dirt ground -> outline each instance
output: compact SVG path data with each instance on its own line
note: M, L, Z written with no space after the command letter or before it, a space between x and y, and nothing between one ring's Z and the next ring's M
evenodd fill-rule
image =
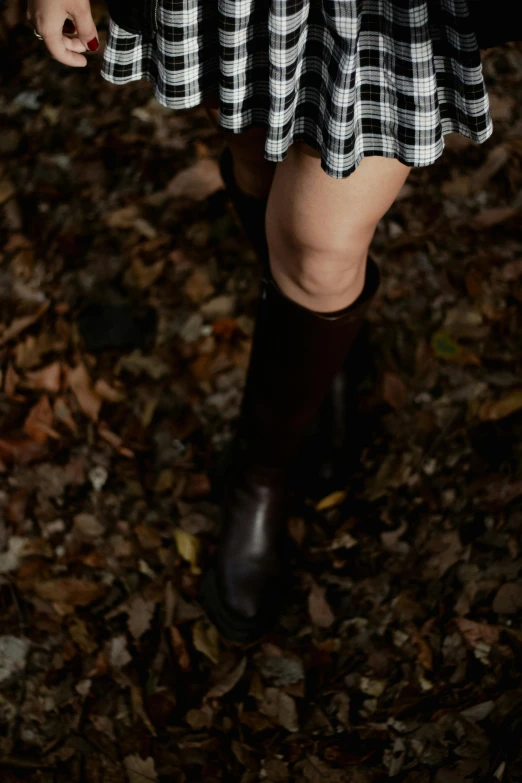
M401 783L516 782L522 777L521 611L522 435L522 43L482 52L495 132L483 146L452 133L437 164L412 171L399 197L377 228L371 251L383 274L382 287L371 311L356 373L360 449L334 484L318 480L321 455L311 439L302 470L310 474L289 525L296 548L293 591L270 638L243 650L226 647L198 603L199 582L216 541L220 513L214 478L220 454L233 432L247 365L259 279L259 263L236 221L220 179L217 161L222 142L201 108L176 113L159 106L146 80L118 87L100 77L100 52L82 69L66 68L52 59L26 25L16 25L2 53L3 79L0 101L0 766L2 783L247 782L368 783L392 778ZM94 6L103 48L108 23L101 6Z

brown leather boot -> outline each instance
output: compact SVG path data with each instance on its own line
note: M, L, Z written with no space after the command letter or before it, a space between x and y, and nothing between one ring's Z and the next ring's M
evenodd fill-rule
M261 291L239 423L226 476L220 536L216 555L202 582L202 601L210 618L225 637L240 642L248 642L258 638L276 621L289 580L289 541L287 525L290 498L289 477L306 432L329 388L335 374L344 361L364 316L380 284L379 267L370 259L367 264L364 289L356 301L346 308L332 313L317 313L293 301L281 291L272 277L264 274L261 283Z

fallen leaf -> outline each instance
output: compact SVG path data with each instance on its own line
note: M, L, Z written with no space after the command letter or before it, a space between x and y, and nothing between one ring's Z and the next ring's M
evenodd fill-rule
M194 623L192 627L193 643L195 648L217 665L220 653L219 640L219 634L217 628L212 624L207 623L204 618L200 618Z
M43 459L47 454L47 448L45 443L32 440L33 439L16 439L0 439L0 457L7 462L13 462L19 464L28 464L35 461Z
M155 767L154 759L150 756L143 760L138 754L135 754L124 757L124 764L129 783L157 783L158 778Z
M338 490L340 491L335 491L322 499L316 503L315 509L318 511L324 511L339 505L346 499L347 495L346 491Z
M464 348L449 334L443 330L439 330L432 335L430 343L433 351L436 356L446 361L464 364L473 364L480 365L480 359L472 352Z
M94 391L100 398L111 403L116 403L124 401L127 398L125 393L114 388L103 379L98 379L94 385Z
M136 231L139 234L149 238L154 238L158 235L156 229L145 219L142 216L137 205L132 204L120 209L105 213L105 222L109 227Z
M264 694L264 698L259 707L259 712L272 720L278 725L282 726L288 731L293 733L299 731L299 724L297 710L295 700L289 695L282 690L274 687L267 687Z
M164 271L165 264L165 260L161 259L154 263L149 265L145 264L136 256L134 256L129 271L129 277L132 276L132 280L141 290L145 290L151 287L158 279Z
M220 698L232 690L235 686L242 678L245 671L247 661L247 657L243 656L239 662L224 678L209 689L203 698L203 703L213 698Z
M24 555L24 551L27 547L27 539L16 535L10 535L8 542L8 550L0 553L0 574L4 574L15 571L19 568L21 559Z
M31 409L25 420L23 427L24 432L36 441L40 442L44 442L49 438L60 439L59 433L52 428L54 413L47 395L43 395L40 399Z
M86 606L92 603L104 595L108 588L104 583L98 582L91 582L72 577L64 577L62 578L38 581L33 584L32 588L37 595L45 600L72 606Z
M61 384L61 363L57 361L39 370L25 373L24 378L23 385L31 388L45 390L54 393L59 393Z
M105 528L94 515L87 513L79 513L73 517L73 524L75 532L86 538L96 538L104 534Z
M12 364L9 362L5 373L4 386L4 392L7 397L13 397L15 394L17 386L20 381L20 376L16 372Z
M510 152L508 146L503 144L499 144L490 150L485 161L470 177L469 192L472 193L483 189L490 180L510 159Z
M100 423L98 427L98 434L111 445L123 456L130 458L134 458L135 455L133 451L123 445L123 439L118 435L107 428L104 423Z
M176 626L172 625L169 627L170 631L172 645L176 659L182 671L187 672L191 672L191 665L190 656L184 639L179 630Z
M493 611L499 614L516 614L522 610L522 585L518 582L509 582L501 586L496 594L492 605Z
M478 416L481 421L495 421L506 417L518 410L522 409L522 389L511 391L498 400L490 400L483 403L478 410Z
M140 639L146 631L150 628L151 622L155 612L157 602L152 599L146 600L140 595L136 595L132 600L128 609L128 614L127 625L131 634L135 640Z
M223 188L223 183L217 162L212 158L203 158L193 165L180 171L168 184L166 190L167 197L180 197L197 201L202 201L206 199L213 193Z
M517 280L522 276L522 259L517 259L517 260L510 262L506 264L502 267L501 275L502 279L509 282Z
M0 346L15 338L16 337L27 328L37 322L48 309L50 305L50 301L46 301L36 312L31 315L20 317L13 320L0 336Z
M409 395L408 390L401 378L395 374L390 372L384 372L382 384L382 394L383 400L389 404L393 409L399 409L405 406L408 402Z
M191 567L191 573L197 575L201 574L201 569L198 564L199 553L201 544L199 539L179 527L174 527L174 536L178 553L182 558L190 563Z
M64 397L57 397L54 403L53 410L55 418L67 426L73 433L77 433L78 428Z
M21 678L23 675L26 664L26 660L30 647L29 642L25 639L21 639L12 635L4 635L0 637L0 683L8 682L13 677Z
M491 207L482 210L469 221L468 220L468 225L472 228L480 230L488 228L506 222L519 214L519 210L515 207L503 206Z
M325 628L330 627L335 621L335 617L325 597L326 588L319 585L314 579L308 597L308 609L310 617L314 625Z
M454 620L459 630L469 644L474 647L482 641L489 645L493 645L498 641L500 633L500 627L482 623L478 623L461 617Z
M122 669L129 663L132 661L132 657L128 651L127 646L127 640L125 635L121 634L111 639L109 643L109 658L110 664L113 669Z
M86 415L94 421L97 421L102 401L98 394L94 391L90 377L84 364L81 362L74 368L68 368L67 379L69 385L76 397L81 408Z

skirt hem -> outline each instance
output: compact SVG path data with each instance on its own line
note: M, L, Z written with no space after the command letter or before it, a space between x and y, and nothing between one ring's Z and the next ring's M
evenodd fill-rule
M276 163L284 161L287 156L289 147L296 142L304 142L321 154L321 168L329 176L335 179L343 179L349 177L358 167L363 158L376 156L391 159L396 159L404 165L417 168L433 165L442 155L445 147L444 136L453 132L457 133L479 144L489 139L494 129L491 117L486 128L479 133L473 132L466 126L459 123L454 118L442 118L441 123L441 136L440 140L431 156L420 161L416 159L412 160L397 150L367 150L357 155L352 166L346 169L332 168L323 157L324 151L314 136L304 131L299 131L289 134L289 141L287 149L278 154L266 152L264 156L267 161ZM174 105L170 102L164 100L164 96L155 78L149 73L136 74L130 77L116 78L101 69L101 76L110 83L121 85L144 79L152 84L155 98L163 106L174 111L182 111L197 108L205 99L215 97L215 89L204 90L192 97L186 97L182 99L183 105ZM262 120L253 119L233 128L227 127L220 120L219 124L222 130L235 134L240 134L254 127L268 128L268 123Z

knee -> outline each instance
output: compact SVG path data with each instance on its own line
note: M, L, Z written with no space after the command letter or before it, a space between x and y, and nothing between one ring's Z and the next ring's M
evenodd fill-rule
M356 287L364 275L368 252L373 232L354 227L351 231L344 230L338 233L322 234L303 225L298 231L271 216L267 223L267 241L272 265L283 271L286 278L307 297L313 299L342 297Z

